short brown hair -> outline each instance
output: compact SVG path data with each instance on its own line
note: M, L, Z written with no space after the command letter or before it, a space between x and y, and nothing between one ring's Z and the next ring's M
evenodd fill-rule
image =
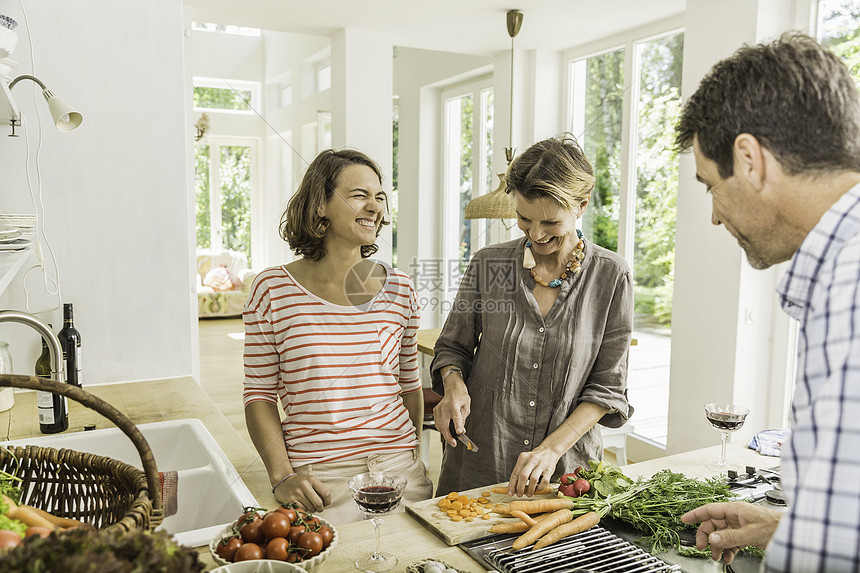
M731 56L717 63L704 78L695 92L685 104L676 129L676 147L681 152L689 150L695 137L703 157L715 162L722 179L733 175L733 148L736 137L742 133L749 133L774 155L789 175L822 173L846 170L860 170L860 104L857 89L845 64L810 36L790 31L771 43L742 47Z
M298 188L289 201L280 221L279 229L280 235L296 254L314 260L319 260L325 256L326 252L323 241L328 224L327 218L318 216L318 208L325 205L333 196L338 178L343 169L351 165L363 165L372 169L382 184L381 171L375 162L359 151L349 149L337 150L328 149L320 152L309 166ZM376 244L361 246L361 254L365 259L379 250ZM376 232L377 237L381 231L382 227L390 223L384 215Z
M506 173L507 191L517 193L530 201L545 196L552 198L567 211L574 211L583 200L588 199L595 182L592 166L575 138L571 134L567 133L562 135L535 143L512 162Z

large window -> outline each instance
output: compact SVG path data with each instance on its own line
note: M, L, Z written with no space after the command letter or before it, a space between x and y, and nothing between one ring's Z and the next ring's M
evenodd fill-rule
M819 4L819 12L818 33L822 43L846 62L855 80L855 84L860 88L860 0L822 0Z
M465 218L465 207L473 198L491 191L497 184L493 177L492 155L494 106L492 85L490 79L443 93L444 148L443 163L443 197L444 227L442 231L447 298L453 298L459 281L473 254L487 243L487 230L489 221L484 219L472 220Z
M590 240L625 257L634 271L634 340L629 359L628 393L637 410L635 433L664 446L668 432L668 412L671 323L678 161L672 142L673 130L681 105L680 98L683 32L675 32L658 37L640 40L618 48L570 62L569 130L580 140L595 169L596 181L590 204L583 219L583 231ZM632 78L625 78L624 69L632 70Z
M260 82L254 82L213 78L196 77L192 80L194 85L193 96L194 111L213 111L251 114L260 109L259 103L260 99Z
M220 140L211 138L207 144L197 146L195 152L196 180L196 212L197 248L228 249L245 253L251 266L251 204L254 181L254 142Z

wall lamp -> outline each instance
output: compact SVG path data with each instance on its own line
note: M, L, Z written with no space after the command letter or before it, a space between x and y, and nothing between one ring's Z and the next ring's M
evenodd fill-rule
M19 137L15 132L15 128L21 125L21 119L20 112L10 92L20 80L30 80L39 85L42 90L42 94L47 101L52 118L57 129L62 132L67 132L76 129L82 122L83 116L64 100L56 96L54 92L46 87L42 81L31 75L21 75L10 82L7 87L5 81L0 81L0 121L8 121L12 131L9 137Z

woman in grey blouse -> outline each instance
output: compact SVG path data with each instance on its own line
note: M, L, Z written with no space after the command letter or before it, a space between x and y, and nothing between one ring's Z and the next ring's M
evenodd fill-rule
M634 411L626 396L627 359L632 329L632 287L629 267L619 255L583 240L575 224L587 206L594 183L593 169L579 146L570 135L536 142L512 163L507 174L508 189L516 200L518 225L526 237L480 249L473 257L461 283L454 304L437 341L431 370L434 390L444 396L434 410L435 423L449 447L445 448L436 496L507 481L510 494L531 496L536 488L602 455L602 440L595 424L619 428ZM454 433L466 433L480 447L476 453L457 443Z

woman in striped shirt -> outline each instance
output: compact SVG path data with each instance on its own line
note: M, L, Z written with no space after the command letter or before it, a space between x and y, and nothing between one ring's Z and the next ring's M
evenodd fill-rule
M418 367L416 334L420 322L415 288L407 275L383 263L368 258L378 249L374 243L385 221L386 199L378 166L364 154L350 150L324 151L312 162L281 219L280 234L300 258L288 264L270 268L257 275L244 310L245 335L245 415L249 433L266 466L278 502L295 502L337 524L362 519L346 483L350 476L368 471L386 471L404 475L409 479L402 506L431 496L432 486L418 452L424 404ZM281 421L278 402L285 415Z

